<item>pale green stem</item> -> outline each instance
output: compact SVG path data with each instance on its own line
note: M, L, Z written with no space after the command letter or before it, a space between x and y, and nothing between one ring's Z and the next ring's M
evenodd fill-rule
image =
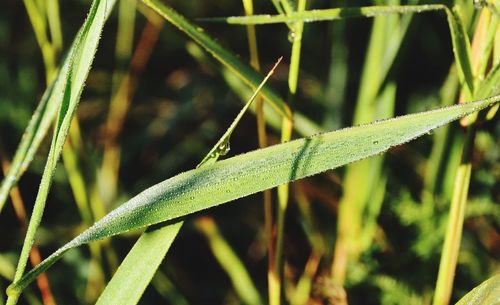
M278 203L276 236L276 244L275 261L274 265L277 277L277 281L273 291L270 291L269 299L270 305L277 305L281 303L281 293L283 285L284 276L283 271L284 262L283 253L283 248L284 226L289 194L289 184L278 185ZM290 68L288 77L289 95L289 103L292 102L297 90L298 77L300 64L300 55L302 42L303 22L296 22L292 27L290 34L290 38L292 38L292 49L290 63ZM281 142L286 142L291 139L293 127L293 121L284 116L282 123L281 136ZM298 0L297 12L304 12L306 5L306 0Z
M448 224L441 258L439 268L437 283L433 301L433 305L448 305L450 300L453 286L453 282L459 251L468 193L471 175L471 156L474 145L475 129L474 125L468 128L467 132L467 136L463 149L461 162L457 170L455 181L454 190L450 208Z

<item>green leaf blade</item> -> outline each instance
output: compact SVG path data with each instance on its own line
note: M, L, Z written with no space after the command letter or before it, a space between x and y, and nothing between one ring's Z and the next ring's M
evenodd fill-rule
M447 123L490 106L498 104L500 95L488 99L395 118L309 137L257 150L218 162L214 164L182 173L153 186L139 194L106 216L49 257L19 281L10 286L10 290L21 290L39 274L48 268L66 251L77 246L121 233L133 229L150 225L184 216L282 184L312 175L381 153L392 147L409 141Z
M158 228L151 228L141 236L130 251L97 301L95 305L133 305L137 304L145 289L151 280L179 231L182 226L182 222L179 222Z
M204 31L201 27L197 27L181 15L171 8L167 6L160 0L143 0L143 2L154 10L168 21L186 34L229 69L238 77L254 89L258 87L263 78L258 72L242 61L232 53L223 47L208 35ZM287 117L291 117L290 111L281 97L268 86L264 86L261 91L262 96L283 116Z

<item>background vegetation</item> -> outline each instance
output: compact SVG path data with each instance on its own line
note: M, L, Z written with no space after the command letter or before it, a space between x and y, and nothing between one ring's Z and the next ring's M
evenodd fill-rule
M106 2L107 11L89 1L6 1L0 11L0 144L0 155L3 172L0 199L0 291L23 276L21 247L31 249L30 240L23 242L35 201L47 206L40 226L33 224L37 236L28 261L34 266L118 206L146 188L198 165L217 142L214 160L325 131L488 97L500 94L500 47L499 4L495 1L438 1L445 6L399 9L401 14L380 10L324 11L321 16L300 18L300 11L341 7L421 5L418 1L241 1L145 1L123 0ZM128 302L146 304L436 304L455 303L471 289L498 272L500 203L499 126L492 111L451 124L380 155L221 206L182 218L186 225L170 225L166 231L150 229L134 246L137 256L128 269L151 275L151 284L143 292L132 274L116 275L117 288L107 284L144 229L138 229L69 251L20 296L19 304L94 304L101 295L100 304L121 304L120 291L130 290L131 296L122 296ZM34 130L49 128L49 133L34 137L28 146L35 154L20 166L19 175L7 174L34 111L45 100L49 106L37 112L45 119ZM230 137L218 142L261 80L280 57L284 57L251 108L254 115L246 112ZM263 25L233 25L258 20L206 19L254 14L288 15L286 22ZM169 7L196 24L193 29ZM57 95L63 100L62 106L50 106ZM0 304L8 301L5 293L1 293ZM57 157L60 151L63 157L56 169ZM79 105L79 92L86 81ZM275 108L261 107L274 102Z

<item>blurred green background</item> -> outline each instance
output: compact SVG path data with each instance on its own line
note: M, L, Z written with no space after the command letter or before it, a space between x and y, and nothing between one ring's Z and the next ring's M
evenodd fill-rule
M91 207L89 220L96 219L147 187L197 165L227 128L252 92L231 82L232 76L181 32L159 18L143 4L129 1L122 13L129 17L119 21L117 5L107 24L78 109L82 143L77 148L77 170L84 181L83 190ZM390 150L380 162L382 168L372 179L384 179L380 213L374 212L376 224L358 258L349 266L345 286L350 304L430 304L436 278L455 172L465 131L455 122L445 133L440 131ZM261 194L257 194L187 218L187 224L176 239L152 284L146 291L139 304L237 304L241 302L227 274L220 266L197 224L202 216L215 220L222 235L242 260L262 297L266 300L267 266ZM372 31L373 19L360 18L339 21L309 23L304 26L298 91L291 107L311 119L325 131L361 123L353 122ZM454 59L445 13L431 12L413 16L385 76L381 77L376 96L381 99L385 90L393 90L394 116L427 110L454 103L458 92L458 78L452 67ZM322 291L331 268L339 205L344 192L345 167L292 184L285 231L285 278L292 288L298 280L312 252L321 248L319 265L313 277L313 295L307 304L335 304L332 297ZM46 86L46 68L23 2L5 0L0 11L0 151L3 162L11 159L27 124ZM484 124L477 135L468 207L453 294L454 301L498 270L500 209L499 123L494 119ZM97 266L90 266L92 251L87 246L70 252L48 272L51 290L58 304L92 304L114 269L137 239L137 231L103 242ZM75 186L71 186L68 168L60 162L51 190L37 243L44 258L90 224L76 202ZM249 62L246 27L197 21L198 18L244 15L241 1L167 1L177 11L200 25L220 43ZM290 44L287 26L277 24L257 26L257 39L262 70L267 71L281 55L284 59L269 83L286 98ZM1 268L0 289L8 286L8 267L16 263L24 234L10 201L0 215L0 237ZM56 57L60 61L84 19L91 1L60 1L60 16L63 44ZM19 190L29 216L33 204L50 143L46 138L27 172L19 182ZM232 136L230 156L258 148L255 116L247 113ZM131 98L121 127L120 119L109 119L110 101L127 72L133 79L126 84ZM307 8L323 8L396 3L392 1L311 1ZM104 156L109 147L119 147L118 170L107 176ZM469 32L473 33L478 13L473 4L463 1ZM255 13L276 13L271 1L255 1ZM39 304L40 294L36 286L32 284L29 297L21 300L19 304ZM269 143L279 143L279 130L268 127ZM431 157L437 143L442 146L440 162ZM119 127L113 138L106 124ZM117 40L124 44L122 53L116 51ZM367 79L377 83L379 75L367 75ZM381 41L384 55L391 43ZM372 175L375 167L367 167L365 175ZM402 16L396 22L401 27Z

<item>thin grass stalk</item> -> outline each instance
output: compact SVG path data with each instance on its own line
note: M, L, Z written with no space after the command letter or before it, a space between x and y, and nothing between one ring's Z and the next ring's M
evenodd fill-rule
M284 227L289 197L289 184L284 184L277 187L278 206L276 220L276 249L273 268L274 268L274 283L270 283L269 300L269 305L276 305L281 304L282 294L284 283L284 259L283 255L284 231ZM294 23L289 34L292 44L292 48L290 62L290 67L288 77L288 85L289 93L288 104L292 104L297 91L298 77L300 65L300 57L302 42L303 26L303 22L299 21ZM281 131L281 143L286 142L291 140L293 128L293 121L287 117L283 117ZM298 0L296 12L301 12L305 11L307 0Z
M459 253L468 194L472 171L472 155L474 147L474 142L477 130L477 113L466 117L465 121L461 120L461 123L468 125L466 133L466 138L462 150L461 160L456 173L452 198L450 208L448 224L441 256L435 291L433 301L433 305L448 305L450 301L452 292L455 273ZM488 8L483 8L476 27L472 44L471 70L474 77L474 86L472 90L474 96L478 94L478 90L474 90L479 86L479 81L484 79L484 75L487 63L492 49L488 45L492 46L494 37L489 30L491 18ZM460 97L459 103L462 103L467 95L467 88L463 88ZM493 19L493 27L497 28L498 20Z
M51 43L47 36L47 28L46 17L44 13L37 4L34 0L23 0L26 10L34 31L35 37L41 51L44 64L46 68L45 70L46 78L46 83L49 84L52 82L57 70L56 57L56 51L54 47Z
M58 73L58 78L48 85L24 132L21 140L13 158L10 170L6 177L2 181L0 185L0 212L3 209L11 188L15 185L27 169L51 125L57 113L61 100L58 95L63 91L61 84L62 80L65 76L65 73ZM74 56L74 50L80 37L78 34L71 46L70 50L64 60L63 66L68 65ZM107 5L108 10L105 18L107 19L112 8L116 0L108 0Z
M318 270L321 259L325 250L326 243L317 225L317 221L314 219L311 208L311 202L304 192L304 186L308 183L305 181L301 181L293 185L294 197L296 201L303 220L302 221L303 227L312 249L303 271L290 297L290 304L295 305L300 305L307 304L307 302L310 297L315 276Z
M265 234L267 242L268 256L268 270L267 274L268 282L268 291L269 295L273 289L274 277L273 269L275 253L275 240L273 234L273 230L274 224L273 215L272 190L265 190L263 193L264 221L265 225ZM263 148L267 147L268 143L264 110L264 101L263 97L259 95L255 101L255 109L257 125L257 129L259 148ZM256 71L260 71L260 64L258 52L258 47L255 26L253 25L246 25L250 57L250 64ZM253 15L253 0L243 0L245 15L249 16ZM277 8L280 6L275 3Z
M374 191L378 186L374 185L374 181L379 181L381 163L383 159L375 157L348 165L344 180L344 193L339 206L337 229L337 236L331 270L332 277L337 284L343 286L345 281L348 263L356 258L362 250L362 220L367 202ZM391 104L391 97L376 100L385 75L381 75L381 66L383 61L385 48L391 43L388 39L390 31L394 30L387 17L375 17L365 62L353 120L353 125L362 124L377 119L379 115L386 115L386 113L378 113L379 104ZM384 112L393 112L389 110Z
M82 141L78 119L75 117L71 124L70 130L68 136L68 141L64 146L62 152L62 156L64 167L68 175L68 179L79 211L85 223L90 226L95 220L90 210L89 197L87 194L89 189L81 169L81 156L84 155ZM62 47L62 35L60 25L59 7L58 0L51 0L46 2L46 7L45 11L52 40L50 43L47 37L46 28L36 31L36 25L40 22L35 19L30 18L37 34L41 49L44 56L51 56L50 60L44 60L47 77L47 82L52 82L57 70L55 66L50 65L57 63L57 55L60 51ZM94 266L91 275L100 275L103 279L103 272L100 268L101 264L95 263L101 260L94 255L100 252L99 245L91 245L91 266ZM92 291L99 290L99 286L93 285ZM38 14L31 13L30 16L38 16L42 15L39 10ZM46 48L52 49L52 52L43 53ZM36 262L33 266L42 261L40 257ZM45 275L41 280L45 280L49 284ZM48 301L54 303L53 299L48 298ZM100 286L101 288L103 283L101 279ZM29 4L31 0L26 0ZM29 259L32 260L32 254ZM38 250L35 246L33 249ZM30 6L30 10L34 9ZM46 298L44 296L44 304Z
M44 212L45 204L55 171L60 154L63 147L70 124L78 103L84 80L86 79L100 36L99 34L103 26L106 19L106 9L110 9L115 1L105 1L95 0L92 4L89 14L82 28L77 37L77 42L70 58L69 64L65 66L61 71L65 78L60 80L64 91L61 95L62 102L52 139L51 145L41 180L30 220L14 277L14 281L18 281L22 277L27 264L28 257L34 242L36 232L40 224ZM16 304L21 291L8 291L8 296L7 305L12 305ZM81 67L72 65L78 60L89 63L87 66ZM88 42L89 45L87 50L83 45Z
M25 5L37 39L38 43L43 55L48 84L52 82L57 71L56 63L57 61L57 55L60 51L62 47L62 35L60 25L59 5L57 0L50 0L45 3L46 7L41 8L32 0L25 0ZM78 121L76 117L71 126L68 143L63 147L63 159L65 168L68 173L70 184L80 211L88 224L92 224L93 220L88 213L88 202L86 194L87 188L82 173L78 166L79 157L76 151L81 151L82 143ZM48 22L48 27L53 41L49 41L47 34L47 24L46 19ZM47 52L48 48L52 52Z
M472 153L474 145L475 131L475 124L467 128L467 133L460 164L457 170L455 181L453 196L451 203L447 229L443 249L439 266L438 276L436 284L436 288L433 300L433 305L448 305L450 300L452 291L461 238L470 181L472 168L471 161Z
M239 78L251 87L255 89L262 80L262 76L251 67L247 65L231 52L224 48L208 35L204 31L202 28L191 23L187 19L159 0L143 0L143 2L154 10L161 16L185 33L219 61ZM291 118L291 113L288 107L285 103L269 86L264 86L260 94L282 115Z
M433 140L432 149L427 162L423 183L423 188L421 196L424 205L430 205L433 210L434 200L433 197L441 183L439 177L445 166L446 148L449 143L449 138L450 130L449 126L446 126L441 129L436 131L433 135ZM452 105L450 104L457 99L459 83L456 71L456 65L451 65L448 75L439 93L439 98L443 106Z
M49 28L54 31L55 38L56 44L50 42L47 36L47 25L44 13L33 0L25 0L24 4L34 31L37 42L41 51L45 66L46 76L46 81L48 85L53 81L57 71L56 64L57 52L62 48L62 36L60 35L60 26L58 31L57 24L59 21L58 4L50 3L48 11L51 15L50 17L54 19L53 23L49 24ZM22 227L26 234L28 225L26 213L21 195L17 186L14 186L10 193L12 202L18 218ZM51 291L49 280L44 272L36 281L41 293L44 305L55 305L56 303ZM38 265L42 260L38 247L34 246L29 253L29 259L32 266ZM9 162L4 158L2 153L2 166L4 173L8 173L10 166ZM53 2L58 0L48 2Z
M11 190L10 195L15 214L17 218L21 225L22 230L26 230L28 224L27 215L24 202L21 196L18 186L14 186ZM39 289L42 297L43 305L56 305L56 303L51 290L50 283L46 274L42 273L36 280ZM31 250L29 258L32 266L38 265L42 260L42 258L38 247L35 245ZM0 149L0 161L2 169L5 175L9 170L10 164L6 157L4 153Z
M48 22L48 26L51 39L51 44L54 49L57 57L63 47L63 38L61 25L59 4L59 0L46 0L46 14Z
M474 88L478 89L480 84L485 78L485 74L489 61L487 60L480 60L480 58L489 58L494 42L494 36L499 24L499 20L498 16L492 14L489 9L483 8L480 13L474 34L473 40L471 46L471 54L473 61L471 69L474 77ZM475 114L461 119L460 122L463 127L466 127L475 122L478 114ZM466 100L466 95L462 92L459 103L464 103ZM479 93L477 89L475 94Z

